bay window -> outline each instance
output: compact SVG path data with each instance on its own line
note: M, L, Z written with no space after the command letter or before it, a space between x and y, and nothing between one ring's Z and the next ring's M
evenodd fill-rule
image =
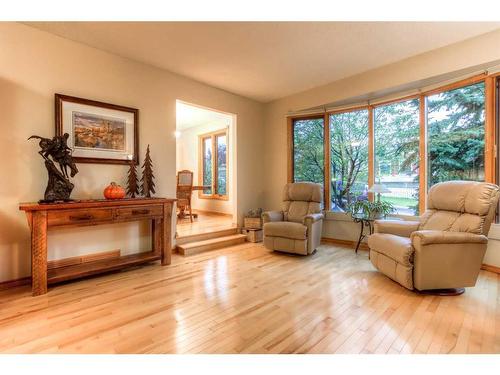
M382 194L381 199L392 203L395 208L395 214L408 215L418 215L425 208L426 190L436 183L449 180L469 180L495 182L494 127L494 78L483 74L462 81L405 98L312 116L289 119L289 181L309 181L323 184L325 189L325 208L332 211L346 211L349 205L357 200L374 199L367 189L374 183L381 183L391 192Z

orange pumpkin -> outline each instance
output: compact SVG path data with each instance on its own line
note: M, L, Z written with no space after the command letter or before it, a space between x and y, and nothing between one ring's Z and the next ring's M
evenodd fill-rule
M115 182L111 182L111 184L104 189L104 197L107 199L120 199L124 198L126 194L124 189L119 185L118 186Z

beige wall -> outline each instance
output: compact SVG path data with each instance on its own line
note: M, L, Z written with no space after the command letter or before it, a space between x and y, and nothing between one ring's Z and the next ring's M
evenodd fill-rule
M238 121L237 132L238 170L245 172L237 175L238 216L248 209L261 206L263 198L263 138L263 106L256 102L196 82L174 74L110 54L16 23L0 23L0 116L2 129L0 144L0 282L30 275L29 234L24 214L18 211L18 202L35 201L43 197L47 178L36 143L25 140L31 135L54 136L54 93L61 93L138 108L140 112L140 148L141 162L146 146L150 143L156 178L157 196L175 196L175 140L173 136L176 125L176 99L236 114ZM49 235L50 259L88 252L120 248L126 251L147 245L147 225L125 224L121 226L107 228L81 229L75 234L65 230ZM78 198L100 197L103 189L111 180L125 184L126 166L79 164L80 172L74 180L76 187L71 197Z
M416 82L490 62L500 59L500 30L459 43L426 53L386 66L382 67L320 87L281 99L268 104L265 110L265 174L266 178L265 193L265 208L276 208L280 206L281 190L287 179L287 151L286 114L291 111L297 111L327 104ZM324 236L328 237L355 240L358 235L358 227L352 223L346 222L337 215L330 215L331 222L324 223ZM492 241L485 259L490 264L500 266L500 241Z
M142 158L146 145L150 144L154 163L158 196L175 196L175 107L177 99L237 115L237 126L235 130L237 161L237 187L234 198L238 203L238 221L246 210L256 207L276 208L280 206L281 189L286 182L286 113L378 91L500 59L500 31L491 33L298 94L264 105L159 69L112 55L20 24L0 22L0 117L2 125L0 155L0 282L30 275L29 234L24 216L18 209L18 202L39 200L43 195L47 178L35 144L25 141L31 135L53 136L54 132L53 96L55 92L140 108L140 153ZM78 230L76 234L66 230L55 232L49 236L50 259L83 253L120 248L126 252L147 246L147 225L125 224L117 226ZM126 166L79 164L80 172L75 179L74 198L93 198L101 196L103 188L112 180L125 184ZM325 236L347 239L356 239L357 227L348 222L336 223L337 215L331 215L325 226ZM500 265L500 236L494 234L485 260L487 264ZM496 226L491 231L500 233L500 227Z
M224 120L212 122L182 130L180 136L177 140L177 171L185 169L193 172L194 185L202 185L202 181L199 180L199 135L219 130L228 129L227 148L229 154L227 183L228 185L228 199L224 200L200 198L198 192L193 193L192 200L192 205L193 209L229 214L233 215L234 201L234 196L233 191L236 185L233 185L234 163L235 158L233 146L233 139L234 127L231 120L228 116L228 121Z

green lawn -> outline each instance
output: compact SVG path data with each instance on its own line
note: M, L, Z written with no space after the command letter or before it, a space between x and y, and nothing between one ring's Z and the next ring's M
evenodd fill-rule
M410 198L392 197L381 196L381 200L384 201L389 202L396 206L411 207L413 207L417 205L418 201L415 199Z

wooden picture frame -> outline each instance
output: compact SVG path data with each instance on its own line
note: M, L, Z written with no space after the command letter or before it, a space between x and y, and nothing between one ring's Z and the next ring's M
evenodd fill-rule
M73 157L76 162L81 163L114 164L123 164L127 165L132 161L139 165L139 138L138 129L139 113L138 109L55 93L55 135L69 134L68 144L73 151Z

